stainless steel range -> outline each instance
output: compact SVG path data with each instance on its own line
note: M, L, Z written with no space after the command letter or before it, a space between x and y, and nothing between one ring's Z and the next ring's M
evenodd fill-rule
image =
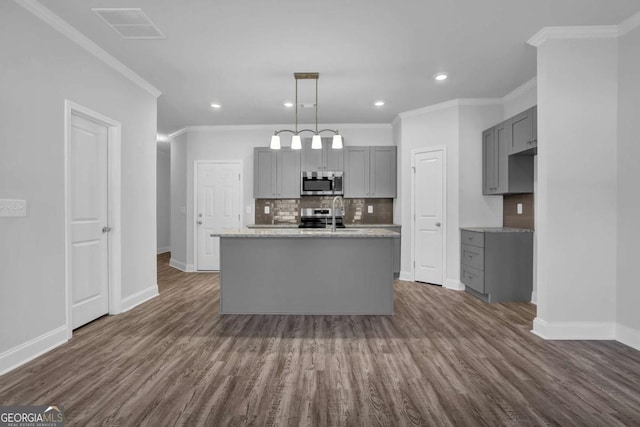
M332 221L332 208L303 208L300 212L300 218L301 222L298 228L330 228ZM345 228L343 221L343 211L340 209L336 209L336 228Z

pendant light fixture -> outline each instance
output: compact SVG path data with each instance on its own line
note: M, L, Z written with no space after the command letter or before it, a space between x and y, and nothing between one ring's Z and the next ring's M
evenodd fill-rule
M318 85L319 73L315 72L311 73L294 73L294 77L296 82L295 105L295 130L284 129L275 131L271 139L270 149L280 149L281 147L279 134L287 132L293 134L291 148L296 150L302 148L300 133L305 132L309 132L313 133L311 149L322 149L322 142L320 133L325 132L330 132L334 134L331 147L334 149L343 149L342 137L337 130L327 129L318 130ZM315 129L306 129L298 130L298 80L306 80L308 79L315 80L315 101L314 105L315 111Z

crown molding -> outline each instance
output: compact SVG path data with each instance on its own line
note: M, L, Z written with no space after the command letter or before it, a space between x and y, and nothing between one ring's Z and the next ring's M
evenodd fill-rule
M504 96L501 100L503 104L512 100L520 96L527 91L537 86L537 77L535 77L516 88Z
M396 126L401 124L401 119L400 115L397 115L393 120L391 124L392 127Z
M131 81L157 98L162 92L145 80L139 75L125 65L77 30L72 26L36 0L13 0L19 5L43 21L113 69Z
M167 135L167 136L170 142L171 141L176 137L181 135L187 132L187 128L185 127Z
M258 124L236 125L214 125L188 126L177 132L175 136L184 131L191 132L216 131L263 130L268 130L272 132L279 129L292 128L296 125L289 122L289 124ZM352 129L391 129L391 123L365 123L361 124L355 123L318 123L318 129L327 129L327 128L339 130ZM298 129L313 129L316 124L302 124L298 123ZM169 134L170 138L174 137L174 134Z
M535 47L539 47L548 40L553 39L591 39L614 38L618 37L618 25L605 25L603 26L584 26L550 27L544 27L526 42Z
M640 27L640 11L618 25L618 36L620 37L625 35L636 28Z
M455 99L404 112L398 114L399 118L403 119L432 112L463 106L481 106L502 105L502 98L464 98L462 99Z

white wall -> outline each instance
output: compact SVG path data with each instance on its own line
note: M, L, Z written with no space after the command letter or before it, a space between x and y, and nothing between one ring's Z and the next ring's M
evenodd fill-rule
M31 340L51 339L52 335L45 335L65 325L64 192L64 100L68 99L121 123L122 127L122 192L121 196L122 222L122 300L147 289L156 290L156 269L156 98L127 79L13 2L0 2L0 154L0 198L27 199L29 212L26 218L0 219L0 373L5 367L3 358L16 356L11 350ZM38 345L33 342L19 352L22 357L32 357L30 350Z
M157 200L156 204L157 208L157 252L160 253L170 251L170 226L171 216L170 193L170 152L169 147L163 148L159 146L157 152Z
M538 150L538 209L537 213L538 315L534 323L534 331L545 337L613 337L613 323L615 319L616 284L617 162L617 39L556 40L552 39L538 47L538 127L540 143Z
M448 232L444 238L447 246L447 264L445 274L445 280L459 281L459 242L455 243L455 237L458 233L458 214L459 210L458 199L458 135L459 131L458 114L458 107L453 105L442 109L427 109L401 114L401 132L399 177L402 184L399 189L396 204L400 204L402 229L401 252L401 278L413 278L413 267L411 261L411 250L413 243L413 234L411 224L411 190L411 184L412 176L411 161L412 151L419 148L446 146L447 166L446 216L444 223Z
M640 289L637 270L640 236L638 221L640 217L640 199L638 187L640 179L640 27L619 38L618 97L618 182L618 226L617 235L618 239L617 250L618 255L617 270L618 277L617 298L617 321L620 327L619 333L633 334L635 338L619 336L623 342L634 343L635 348L640 348Z
M243 188L242 192L243 220L245 226L254 222L253 176L253 148L259 146L267 147L274 129L293 128L292 125L275 124L277 125L237 126L212 126L188 128L185 134L180 135L181 141L176 140L172 141L172 149L178 145L186 146L186 172L180 177L172 175L172 186L177 191L185 187L186 225L185 235L179 230L182 225L172 220L172 240L176 234L181 234L185 237L183 250L181 240L172 243L172 259L184 260L185 269L193 269L194 259L194 190L193 186L194 176L194 160L241 160L243 164ZM392 129L390 125L328 124L321 124L320 127L338 129L343 137L345 145L359 146L368 145L393 145ZM282 137L282 146L287 146L291 143L289 137ZM176 199L172 204L172 214L182 201ZM299 125L299 128L313 127L310 125ZM186 179L184 187L179 179ZM174 160L172 150L172 165Z
M187 162L187 147L188 135L184 133L172 139L170 153L171 157L170 164L170 178L171 182L170 189L171 216L170 217L171 224L170 228L171 256L171 264L176 267L182 270L187 270L187 213Z

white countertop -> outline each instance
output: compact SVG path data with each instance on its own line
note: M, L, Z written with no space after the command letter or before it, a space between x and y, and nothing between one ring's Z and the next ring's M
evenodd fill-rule
M250 228L245 229L230 229L211 234L212 237L253 238L392 238L400 235L399 233L387 230L383 228L355 228L337 229L334 233L329 229L310 229L288 228Z

